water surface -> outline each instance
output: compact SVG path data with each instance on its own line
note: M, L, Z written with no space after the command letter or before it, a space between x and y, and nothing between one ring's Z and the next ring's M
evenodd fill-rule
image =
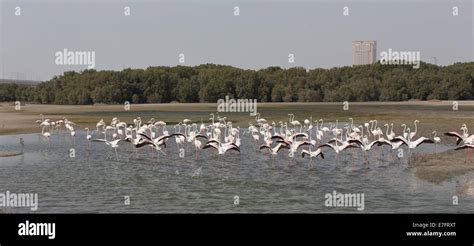
M229 212L290 213L360 212L353 208L329 208L324 205L326 193L338 192L347 193L365 193L365 210L361 213L400 213L404 212L439 213L472 212L474 199L474 175L470 173L439 184L430 183L415 177L413 168L408 167L405 159L399 159L387 149L371 152L369 164L364 164L362 152L356 150L336 157L329 148L325 150L326 158L310 161L298 155L291 161L287 156L287 152L282 150L277 157L270 157L267 151L258 151L248 135L242 135L241 153L228 153L224 156L217 156L213 150L208 149L199 151L199 160L195 160L195 153L190 144L185 149L185 158L179 157L174 138L169 139L167 153L158 160L156 152L152 155L150 148L139 149L137 156L130 154L130 145L123 141L118 151L119 158L117 162L114 150L102 143L89 143L85 138L85 132L78 132L74 141L66 134L53 134L49 143L34 133L14 136L0 136L1 151L19 151L19 136L25 140L24 155L0 159L0 191L38 193L39 203L38 213L188 213L225 213ZM1 208L5 213L27 213L32 212L27 208ZM433 152L435 147L426 145L415 152ZM459 206L452 205L452 195L459 195ZM450 147L438 144L436 151L443 151ZM125 196L130 196L130 205L124 205ZM234 205L235 196L239 196L239 206ZM71 148L75 149L75 158L70 157Z

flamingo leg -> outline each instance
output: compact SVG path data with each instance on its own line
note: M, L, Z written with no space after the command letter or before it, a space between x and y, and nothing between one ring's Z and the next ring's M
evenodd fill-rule
M466 163L469 157L470 151L471 150L467 148L465 151L465 163Z
M411 164L412 155L412 152L410 147L409 149L409 164L411 167L412 162Z

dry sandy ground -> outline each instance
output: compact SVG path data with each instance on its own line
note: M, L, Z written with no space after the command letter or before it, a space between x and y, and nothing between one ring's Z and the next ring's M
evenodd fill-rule
M421 155L416 156L414 161L415 170L415 174L420 178L427 181L435 183L440 183L449 179L455 176L458 176L474 170L474 160L472 150L469 154L469 150L459 150L457 151L451 150L444 152L435 154Z
M342 103L258 103L258 110L263 118L275 122L288 120L288 113L295 113L296 118L301 122L306 118L313 115L313 120L323 118L326 123L338 119L339 121L352 117L356 123L363 123L373 119L379 120L378 124L385 132L384 123L394 123L394 130L397 134L401 132L400 124L405 123L414 131L413 122L416 118L420 120L417 136L432 137L432 131L436 130L443 143L449 143L454 146L454 139L445 137L441 134L448 131L459 131L460 126L465 123L474 130L474 101L459 101L459 110L453 111L453 101L410 101L408 102L382 102L350 103L347 111L342 110ZM102 118L109 123L114 113L121 114L119 118L123 121L130 122L142 112L156 112L156 119L165 121L170 124L178 122L185 118L190 118L195 122L200 122L201 118L206 122L209 113L216 112L217 104L213 103L173 104L149 104L131 105L131 113L124 115L124 105L85 105L75 106L26 104L22 106L20 110L15 110L13 103L0 103L0 135L39 132L40 130L35 123L36 120L41 119L40 114L44 114L47 118L58 120L65 117L73 121L81 128L87 127L94 128L96 123ZM448 151L441 153L416 156L414 160L415 171L417 176L424 180L437 183L447 180L455 176L464 174L474 169L474 156L467 162L465 156L466 151ZM249 122L254 122L254 117L250 117L248 113L221 113L241 127L246 127ZM179 113L168 115L165 120L159 118L160 113ZM146 122L149 119L142 119Z

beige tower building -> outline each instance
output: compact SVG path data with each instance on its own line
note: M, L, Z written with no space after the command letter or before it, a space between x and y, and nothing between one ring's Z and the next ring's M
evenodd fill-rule
M353 41L352 44L352 55L353 65L361 65L372 64L377 62L377 47L376 49L377 44L376 41Z

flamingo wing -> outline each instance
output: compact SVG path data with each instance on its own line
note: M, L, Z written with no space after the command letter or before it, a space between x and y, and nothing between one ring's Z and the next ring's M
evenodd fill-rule
M266 144L262 145L258 148L261 150L261 149L265 149L266 148L270 149L272 148L268 145L264 145Z
M279 143L281 144L277 145L278 149L277 147L277 152L283 148L288 149L290 149L288 145L287 144Z
M393 142L401 142L399 141L403 142L403 144L408 146L408 142L407 139L401 136L398 136L396 137L390 141Z
M392 146L391 142L388 142L390 141L383 139L385 140L378 140L376 141L378 146L385 145L389 145L391 148Z
M301 137L308 138L308 135L305 133L298 133L294 134L291 138L291 139L296 140L296 138Z
M343 144L343 142L336 138L334 138L328 141L329 144L336 142L338 142L338 144Z
M319 154L323 160L325 158L323 153L319 148L316 155L316 158Z
M414 142L414 143L416 147L417 147L424 143L434 143L434 141L430 139L423 137L421 137Z
M214 139L209 140L206 144L211 144L212 143L216 144L220 144L220 142Z
M456 148L455 149L455 150L459 150L469 148L474 148L474 145L472 144L465 144Z
M359 140L357 139L351 139L347 141L350 143L355 143L360 145L361 146L365 145Z
M209 139L208 138L208 137L204 135L198 134L194 137L199 138Z
M312 144L308 141L302 141L298 143L297 144L296 150L297 149L302 146L309 145L313 146L313 144Z
M341 151L342 150L349 148L358 148L360 147L354 144L347 143L346 145L342 145L341 147Z
M95 142L109 142L105 139L93 139L90 141Z
M137 134L142 137L150 141L152 141L152 140L147 134L140 132L137 133Z
M136 148L140 148L147 145L154 145L156 147L157 145L151 141L147 140L143 140L145 141L142 141L136 145L135 146Z
M307 150L303 150L301 151L302 157L303 159L305 156L306 155L310 155L309 151Z
M270 138L272 139L276 139L277 138L282 141L286 141L285 140L282 136L278 135L274 135Z
M326 147L333 148L331 149L336 150L334 146L328 143L320 145L316 148L320 149L318 148Z
M211 143L207 143L209 144L204 145L202 149L213 148L216 150L218 150L218 148L215 144Z
M456 145L460 145L459 144L462 140L463 139L461 135L456 132L448 132L443 134L447 136L455 137L457 138L456 141Z
M225 152L229 150L234 150L240 153L240 148L236 147L238 146L232 145L230 145L226 147L224 151Z

